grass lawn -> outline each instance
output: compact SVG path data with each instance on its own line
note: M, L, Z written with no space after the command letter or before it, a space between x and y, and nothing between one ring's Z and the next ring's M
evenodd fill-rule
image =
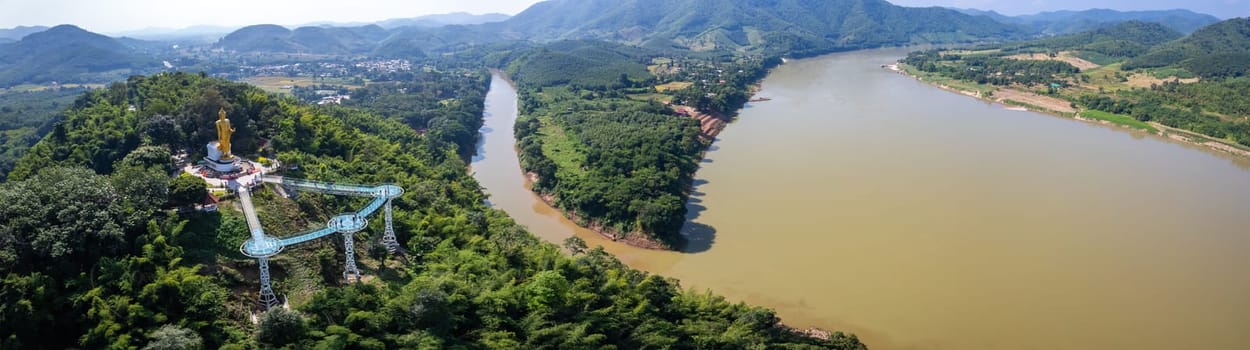
M343 79L337 79L315 80L311 77L287 77L265 76L263 77L251 77L243 79L243 82L259 87L266 92L284 94L290 94L291 90L285 87L297 86L302 87L311 86L320 84L341 85L351 89L359 88L362 86L349 84L349 80Z
M899 63L899 68L904 70L908 74L917 77L926 82L934 83L939 85L943 85L958 90L979 92L984 96L995 91L995 87L985 84L978 84L974 82L969 82L945 77L938 74L921 71L909 65Z
M689 87L694 84L691 82L672 82L656 86L656 91L662 93L668 91L681 90Z
M1080 113L1082 117L1091 119L1107 121L1114 124L1147 131L1152 133L1156 133L1159 131L1154 127L1145 122L1140 121L1128 116L1115 114L1094 110L1087 110Z
M541 138L543 154L557 165L557 177L562 180L574 177L582 177L587 172L582 168L586 162L586 155L578 147L578 142L572 136L567 134L561 126L556 124L550 117L539 117L541 124L538 132Z

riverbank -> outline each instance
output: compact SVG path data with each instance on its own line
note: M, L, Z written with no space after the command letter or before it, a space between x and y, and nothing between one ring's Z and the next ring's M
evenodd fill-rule
M539 197L542 202L562 213L566 218L584 228L600 235L612 241L623 243L638 248L654 250L674 250L680 248L656 239L654 234L639 231L623 232L605 224L601 220L583 218L574 211L559 207L556 202L555 194L533 191L532 184L540 181L541 177L533 171L526 171L527 187ZM672 110L677 114L695 119L699 124L700 130L699 139L704 145L699 155L701 161L710 146L732 119L715 111L700 111L693 107L680 105L671 105ZM763 102L771 99L757 99L753 97L760 89L758 83L751 86L749 93L752 97L752 102Z
M656 91L646 95L647 89L608 87L603 91L572 85L543 86L521 91L521 116L516 125L516 134L521 164L533 184L530 189L544 202L558 209L564 217L605 238L645 249L681 250L688 246L688 239L681 234L695 175L707 151L735 114L749 103L766 101L754 96L769 71L780 63L766 60L700 61L700 71L664 77L665 81L687 82L682 90L670 93L670 83L654 86ZM656 99L657 92L669 92L668 99ZM720 79L701 79L715 73Z
M673 250L669 246L658 240L654 239L652 235L641 232L623 232L614 229L598 220L583 218L573 211L560 208L556 203L556 198L554 194L538 192L533 190L533 184L540 181L539 174L528 170L525 174L527 190L533 192L543 203L559 212L568 219L579 226L596 233L611 241L623 243L638 248L654 250Z
M944 84L921 76L901 62L882 66L885 68L941 89L971 97L987 102L1000 104L1009 109L1030 111L1092 123L1118 127L1152 134L1180 142L1242 157L1250 158L1250 149L1189 131L1170 127L1154 122L1120 121L1113 117L1097 118L1097 113L1082 113L1094 111L1082 111L1075 109L1069 101L1012 88L1000 88L987 91L969 86L958 87L953 84ZM974 84L967 82L960 82L966 84Z
M673 110L679 115L690 117L699 122L700 126L700 138L706 143L710 143L714 141L716 136L722 131L729 121L725 116L715 112L702 112L692 107L680 105L673 105Z
M563 209L557 206L555 195L532 190L533 184L541 180L537 173L523 169L517 169L524 172L526 190L534 194L541 201L554 210L560 213L566 218L581 227L596 233L609 240L624 243L634 247L655 250L671 250L667 245L640 232L632 232L628 234L613 229L597 220L586 220L572 211ZM490 72L513 89L516 89L516 85L504 70L490 69ZM515 133L514 129L505 132ZM513 147L519 147L514 141Z
M696 251L680 252L639 249L607 239L572 222L525 187L508 122L517 100L492 99L486 141L485 159L473 166L492 203L552 243L575 235L633 267L679 280L683 288L718 293L731 303L743 302L772 308L785 325L849 331L873 349L1118 348L1159 349L1198 342L1201 348L1233 349L1245 343L1239 332L1220 325L1235 324L1245 316L1244 254L1246 218L1234 214L1247 208L1250 162L1161 139L1088 124L1015 113L977 100L958 98L877 67L906 53L900 49L853 52L806 60L796 60L770 74L760 95L774 98L772 102L749 105L720 135L695 176L699 184L688 208L698 213L686 230L702 230ZM1179 315L1186 322L1141 322L1160 312ZM1114 207L1133 216L1109 216L1095 208ZM951 309L967 311L951 317Z

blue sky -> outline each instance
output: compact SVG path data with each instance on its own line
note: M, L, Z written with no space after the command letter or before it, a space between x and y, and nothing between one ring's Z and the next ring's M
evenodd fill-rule
M515 14L539 0L163 0L0 0L0 29L23 25L53 25L66 23L75 24L93 31L110 33L154 27L181 28L196 25L213 25L236 26L265 23L291 25L322 21L351 22L368 22L394 18L413 17L425 14L454 12L487 13L494 12ZM1250 16L1250 0L888 0L896 4L907 6L941 6L986 9L1012 15L1067 9L1107 8L1129 10L1185 8L1223 18Z

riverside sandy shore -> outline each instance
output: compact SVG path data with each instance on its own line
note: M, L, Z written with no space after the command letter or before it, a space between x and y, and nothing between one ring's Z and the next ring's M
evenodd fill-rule
M1004 88L997 89L991 97L983 96L980 92L963 90L925 80L921 77L910 74L897 63L883 66L890 70L936 87L952 92L976 98L987 102L998 103L1009 109L1027 110L1061 117L1065 117L1087 122L1119 127L1124 127L1104 120L1085 118L1065 100L1016 89ZM1243 157L1250 158L1250 150L1185 130L1177 129L1153 122L1147 122L1159 130L1157 134L1175 141L1206 148Z

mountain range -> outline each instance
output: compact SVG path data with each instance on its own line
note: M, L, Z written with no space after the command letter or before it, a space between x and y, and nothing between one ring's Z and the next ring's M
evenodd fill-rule
M355 27L302 27L292 30L276 25L264 24L244 27L223 37L215 46L225 49L242 52L269 52L335 54L352 54L368 52L382 40L391 35L388 31L377 25L371 25Z
M674 47L699 51L717 49L787 53L819 52L842 49L939 42L947 43L1020 37L1028 34L1018 27L1001 23L988 18L965 15L949 9L900 7L881 0L679 0L551 0L538 3L506 21L486 26L504 37L535 40L579 39L603 39L656 48Z
M262 40L239 43L232 39L251 38L255 33L223 39L218 46L244 52L305 52L313 40L330 42L334 53L375 54L387 56L418 55L431 51L444 51L470 45L511 40L546 41L577 39L605 40L656 49L725 50L797 56L857 48L934 43L951 43L1019 39L1039 35L1056 35L1080 32L1129 21L1157 22L1185 34L1218 21L1215 17L1184 10L1122 12L1111 10L1059 11L1012 17L989 11L899 7L882 0L551 0L538 3L515 16L450 14L391 20L375 23L391 34L370 43L338 35L322 37L311 35L303 42L296 41L275 30Z
M276 26L249 26L230 34L218 43L218 47L241 52L307 52L316 43L330 43L331 53L368 53L370 41L378 45L374 52L385 55L445 50L463 45L512 40L549 41L573 39L599 39L658 49L686 49L698 51L725 50L793 55L813 54L846 49L928 43L966 42L1025 37L1028 33L1016 26L940 8L909 8L896 6L882 0L552 0L541 2L506 20L478 25L450 25L433 28L409 26L393 30L385 39L376 28L370 30L377 36L347 35L366 27L335 27L322 33L310 33L303 42Z
M1138 21L1159 23L1182 33L1190 33L1200 28L1220 21L1217 17L1181 9L1149 11L1120 11L1105 9L1092 9L1080 11L1057 11L1017 16L1006 16L993 11L987 11L972 9L955 9L965 14L988 17L1002 23L1023 26L1034 32L1049 35L1060 35L1087 31L1127 21Z
M211 34L225 27L194 27L181 30L184 35L222 36L211 45L234 53L300 53L392 57L418 57L433 53L453 52L477 45L518 41L546 42L575 39L603 40L650 49L737 52L799 57L850 49L919 44L999 41L1025 38L1088 27L1103 27L1132 20L1158 22L1183 34L1216 18L1183 10L1121 12L1109 10L1054 12L1013 18L995 13L933 7L923 8L898 7L882 0L550 0L538 3L512 17L497 14L479 15L459 13L390 20L358 26L304 26L293 29L273 24L250 25L227 33ZM155 56L170 53L171 42L106 37L71 26L59 26L42 31L37 26L0 30L0 86L27 83L86 81L161 68Z
M428 37L436 38L447 36L458 42L472 42L466 38L478 36L473 31L465 32L465 28L475 25L505 21L510 17L503 14L491 14L477 15L461 12L416 17L391 19L371 24L329 25L325 23L299 27L293 30L270 24L243 27L227 35L215 44L216 47L241 52L306 53L337 54L375 54L381 56L420 56L424 54L423 49L447 46L448 41L421 42ZM441 35L427 35L431 32L445 33Z

